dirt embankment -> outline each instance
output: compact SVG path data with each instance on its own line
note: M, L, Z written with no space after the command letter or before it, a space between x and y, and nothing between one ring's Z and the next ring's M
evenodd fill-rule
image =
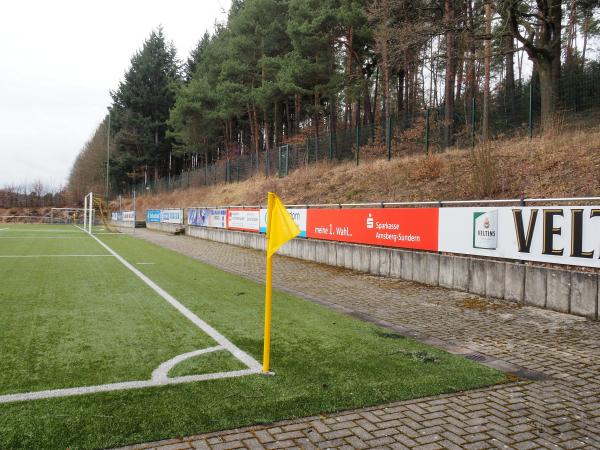
M334 165L327 163L315 164L295 171L285 178L258 176L245 182L177 190L172 192L138 197L136 208L142 217L145 209L154 208L227 205L250 205L265 204L268 191L275 191L288 204L453 200L534 197L600 196L600 125L582 130L570 130L531 139L519 138L493 142L475 149L456 149L428 156L422 155L395 159L389 162L381 159L366 161L357 166L352 162ZM123 208L131 208L131 201L124 198Z

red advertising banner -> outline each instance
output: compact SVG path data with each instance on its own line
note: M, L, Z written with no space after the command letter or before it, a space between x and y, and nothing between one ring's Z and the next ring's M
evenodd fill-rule
M438 208L372 208L367 209L309 209L307 220L307 238L384 246L402 248L438 251L438 235L439 213Z

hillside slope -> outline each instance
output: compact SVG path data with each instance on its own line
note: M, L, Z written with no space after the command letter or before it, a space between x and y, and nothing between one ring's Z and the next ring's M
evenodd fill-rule
M600 125L583 130L575 130L530 139L522 138L499 141L472 150L458 149L428 156L422 155L395 159L389 162L381 159L361 162L357 167L353 161L335 165L324 162L296 170L285 178L258 176L244 182L178 190L172 192L138 197L137 209L141 218L145 209L153 208L223 205L250 205L265 204L268 190L276 192L289 204L450 200L532 197L600 196ZM131 200L124 200L124 208L131 207Z

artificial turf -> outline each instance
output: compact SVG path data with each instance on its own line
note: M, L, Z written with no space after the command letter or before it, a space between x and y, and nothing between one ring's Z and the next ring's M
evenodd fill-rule
M308 415L487 386L504 380L503 374L470 361L442 352L299 298L275 290L274 294L272 364L275 376L265 377L258 375L169 386L0 405L0 448L103 448ZM0 394L123 381L150 379L151 370L176 355L215 344L112 257L81 258L0 259ZM103 241L177 299L257 360L261 360L264 286L227 273L177 253L125 235L99 235ZM31 227L13 227L0 233L0 254L69 253L104 253L102 247L81 233L66 233L82 242L73 246L75 239L39 239ZM183 362L171 370L170 377L243 368L226 352L217 352ZM23 236L23 243L16 239L1 239L6 235Z

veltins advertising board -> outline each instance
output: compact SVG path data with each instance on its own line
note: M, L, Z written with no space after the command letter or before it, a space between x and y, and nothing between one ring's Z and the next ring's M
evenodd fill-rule
M227 210L227 228L229 229L255 232L259 232L260 226L260 209L249 209L233 208Z
M434 251L438 251L438 208L362 208L360 209L308 209L307 230L306 234L308 238L374 245Z
M134 222L135 220L135 211L123 211L122 214L122 221L127 222Z
M188 224L195 226L219 228L226 228L227 222L227 209L212 209L190 208L188 211Z
M301 232L300 231L299 237L306 237L307 217L307 209L292 209L286 209L291 215L294 221L298 226ZM260 209L260 233L266 233L267 229L267 209Z
M183 209L161 209L160 212L160 222L163 223L179 224L183 224Z
M155 210L147 210L146 213L146 222L151 223L159 223L161 218L161 211L159 210L153 209Z
M545 206L541 207L457 208L440 208L439 251L512 259L592 267L600 267L600 206Z

